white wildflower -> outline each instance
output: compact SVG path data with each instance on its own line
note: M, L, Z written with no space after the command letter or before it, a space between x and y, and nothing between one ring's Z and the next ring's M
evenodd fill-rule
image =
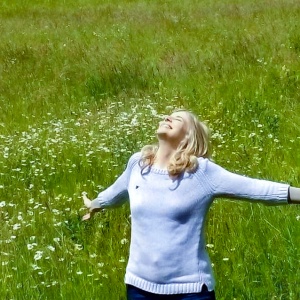
M30 265L32 266L33 270L39 270L42 269L35 264Z
M47 247L50 251L54 252L55 251L55 247L54 247L50 245Z
M13 230L17 230L20 229L21 225L22 224L17 223L13 225Z
M83 248L83 246L79 244L75 244L75 250L82 250Z
M124 238L121 240L121 244L123 245L128 243L128 239Z
M27 244L27 249L29 250L31 250L36 246L38 245L35 243L31 243L33 244Z
M36 261L41 259L43 255L43 251L36 251L35 255L34 256L34 260Z

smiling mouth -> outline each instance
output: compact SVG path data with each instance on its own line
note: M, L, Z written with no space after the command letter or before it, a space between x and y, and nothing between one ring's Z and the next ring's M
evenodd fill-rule
M163 123L162 122L161 127L169 128L167 129L172 129L172 128L169 124L165 123Z

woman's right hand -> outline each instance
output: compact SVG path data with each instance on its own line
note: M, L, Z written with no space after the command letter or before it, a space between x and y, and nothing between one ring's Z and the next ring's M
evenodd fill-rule
M84 191L82 194L82 196L83 202L85 206L89 209L91 208L91 202L92 202L89 198L88 199L86 195L87 195Z
M86 221L92 218L92 217L94 213L93 212L89 212L91 213L88 213L82 217L82 221Z
M83 202L86 207L86 208L90 209L91 207L91 203L92 201L88 198L87 197L85 192L83 192L82 195ZM85 221L91 219L94 214L94 213L95 212L91 211L82 217L82 221Z

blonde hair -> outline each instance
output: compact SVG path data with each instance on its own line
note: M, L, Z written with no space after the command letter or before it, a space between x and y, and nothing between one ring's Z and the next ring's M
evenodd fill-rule
M187 133L184 139L180 143L177 148L169 163L168 170L169 176L176 177L180 174L185 171L189 172L193 172L198 166L198 162L197 158L199 157L210 158L210 132L206 124L198 120L196 116L192 113L186 110L181 109L174 112L184 111L188 114L189 121ZM141 149L142 154L140 162L140 166L142 167L142 171L146 168L152 166L154 162L156 153L158 149L158 145L146 145Z

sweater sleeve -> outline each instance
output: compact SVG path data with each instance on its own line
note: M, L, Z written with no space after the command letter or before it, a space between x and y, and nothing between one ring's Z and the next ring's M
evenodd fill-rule
M103 191L98 194L97 198L92 201L91 206L91 210L108 207L112 207L121 205L128 200L128 184L133 167L138 163L139 159L139 153L134 153L129 160L127 166L125 170L118 178L113 184Z
M288 204L288 195L289 185L287 184L258 179L251 178L233 173L228 171L214 163L208 160L207 159L203 165L202 163L202 169L212 189L212 192L215 197L229 197L238 198L255 201L259 201L265 204L271 205Z

